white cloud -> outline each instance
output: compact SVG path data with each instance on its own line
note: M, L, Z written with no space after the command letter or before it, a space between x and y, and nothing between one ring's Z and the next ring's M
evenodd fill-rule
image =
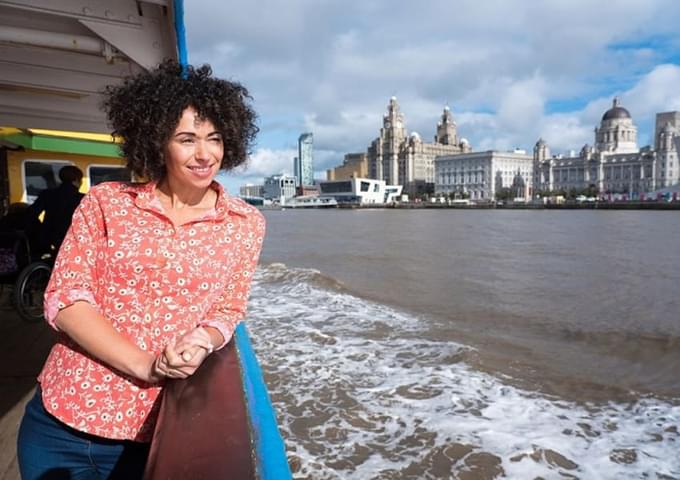
M653 132L656 114L665 111L680 110L680 66L668 64L656 66L650 73L642 76L636 84L626 91L613 93L613 95L594 99L580 111L564 114L546 115L542 123L541 135L554 150L563 151L571 149L579 150L585 143L592 145L594 141L594 128L598 126L604 112L611 107L614 94L619 96L624 107L628 109L638 129L638 145L642 146L653 143Z
M532 78L518 81L509 86L500 101L497 112L498 126L506 132L532 135L538 129L543 115L545 99L545 80L537 73Z
M262 177L280 173L285 173L291 175L293 172L293 163L294 159L297 155L297 151L290 149L280 149L280 150L265 148L258 149L250 156L246 166L248 175L256 177L260 176Z
M543 119L541 131L539 137L543 138L549 145L553 153L563 153L571 150L580 151L581 147L586 144L592 145L594 141L594 130L595 124L589 125L577 114L556 114L547 116ZM534 140L538 141L538 137Z
M338 2L311 0L216 1L202 0L188 3L185 10L191 62L210 62L219 75L240 81L253 93L255 107L262 121L262 136L267 140L253 156L249 171L261 175L291 170L297 136L304 131L313 131L319 172L340 161L344 153L364 150L378 134L388 98L396 94L405 114L408 129L431 141L443 104L451 105L460 135L469 139L474 149L530 147L542 135L555 151L575 149L593 141L593 130L615 94L620 96L640 129L640 140L650 138L656 112L680 109L680 76L677 52L680 45L680 3L676 0L621 0L614 3L589 0L552 0L544 3L525 0L425 0L417 5L403 0L373 0ZM556 103L575 106L550 111Z
M658 112L674 110L680 110L680 65L664 64L656 67L649 73L643 77L638 84L624 94L623 98L631 109L639 115L652 115Z

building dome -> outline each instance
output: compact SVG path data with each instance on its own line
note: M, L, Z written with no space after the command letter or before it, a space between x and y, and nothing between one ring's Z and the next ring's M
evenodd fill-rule
M639 151L637 144L637 128L634 124L629 111L621 106L618 97L615 97L611 108L604 113L600 126L595 129L595 150L600 152L623 153L635 153Z
M619 98L614 98L612 108L611 108L605 112L602 118L602 121L612 120L619 119L630 119L632 118L628 110L620 106Z

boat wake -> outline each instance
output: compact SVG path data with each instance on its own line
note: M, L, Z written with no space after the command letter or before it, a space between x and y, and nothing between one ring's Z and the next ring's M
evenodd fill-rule
M314 270L288 268L280 263L262 267L255 276L248 317L248 323L285 439L295 479L508 478L680 478L680 458L677 454L679 438L680 404L646 397L629 403L577 404L514 387L498 378L473 369L467 359L476 352L464 345L428 339L418 334L426 328L421 318L344 293L340 284Z

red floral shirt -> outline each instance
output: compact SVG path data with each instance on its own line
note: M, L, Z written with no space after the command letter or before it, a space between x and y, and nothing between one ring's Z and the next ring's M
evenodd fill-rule
M60 310L77 301L88 301L121 333L143 350L159 354L169 341L200 325L217 327L228 342L238 322L244 318L251 281L261 249L264 235L264 218L257 210L239 199L228 196L216 181L211 187L219 193L215 208L198 220L176 226L165 216L160 202L154 193L155 183L131 184L113 182L96 185L83 199L74 215L71 227L59 252L45 296L45 313L47 321L57 330L54 320ZM106 438L149 441L153 432L161 389L111 369L88 354L62 332L52 350L39 377L45 408L64 423L78 430Z

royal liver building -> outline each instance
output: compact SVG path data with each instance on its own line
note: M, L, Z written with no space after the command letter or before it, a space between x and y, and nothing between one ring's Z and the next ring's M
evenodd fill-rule
M595 129L595 146L584 145L577 157L551 156L548 145L543 139L539 139L534 148L533 162L533 194L551 191L589 190L602 194L613 193L633 196L678 184L680 177L680 169L674 137L680 136L680 112L657 113L654 141L654 147L649 146L639 149L637 145L637 129L628 110L621 106L619 100L615 97L612 107L604 113L599 127Z
M383 126L380 131L380 136L372 142L367 151L369 176L374 179L385 180L388 185L403 185L405 193L412 195L418 193L430 193L434 191L435 174L434 169L434 159L438 156L469 152L471 148L466 140L458 138L455 124L448 105L444 110L438 123L434 143L425 143L416 132L408 134L405 126L404 117L400 110L396 97L392 97L383 118Z

